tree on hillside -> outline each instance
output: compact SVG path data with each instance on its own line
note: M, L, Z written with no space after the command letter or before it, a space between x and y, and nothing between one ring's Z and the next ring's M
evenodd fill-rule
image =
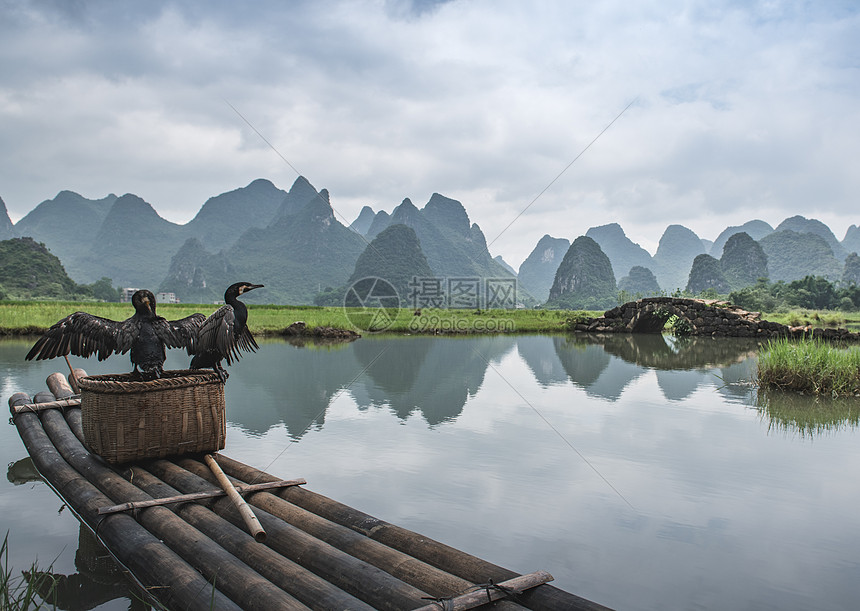
M0 282L10 299L61 299L70 298L78 292L79 287L66 273L59 259L51 253L44 245L28 237L0 241Z

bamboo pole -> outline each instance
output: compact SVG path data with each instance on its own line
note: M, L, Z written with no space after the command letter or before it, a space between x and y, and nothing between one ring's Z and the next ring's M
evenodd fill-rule
M259 518L268 533L266 545L287 558L313 572L332 584L382 611L401 611L423 605L423 598L431 594L424 589L406 583L387 572L327 543L296 527L263 511L258 511ZM183 466L188 465L197 470L196 474L179 467L171 461L159 460L147 464L148 470L171 485L185 492L192 491L198 486L209 487L213 478L211 471L201 462L187 458L180 461ZM212 510L239 527L243 527L243 523L235 508L229 500L222 497L212 504ZM455 589L445 593L449 594L459 591Z
M14 422L35 466L58 495L94 533L97 529L100 540L110 542L109 549L121 564L128 569L143 586L156 586L171 583L171 588L159 588L156 593L160 602L172 608L205 611L213 609L241 611L240 607L206 581L202 575L130 516L121 514L99 521L96 515L97 507L111 501L70 465L60 454L49 438L37 414L22 412L14 417ZM16 403L29 403L31 399L23 393L17 393L10 398L10 408Z
M217 581L217 587L242 608L277 609L301 609L306 607L263 577L214 541L186 522L167 508L155 506L141 512L137 517L144 527L178 554L207 578ZM86 473L88 479L109 497L135 500L147 500L152 498L138 487L127 481L98 458L86 451L59 411L50 410L42 413L42 422L58 452L80 473ZM93 512L97 512L98 507L117 502L109 500L100 502ZM127 514L114 514L106 517L108 522ZM212 590L210 586L201 591L202 596ZM19 418L26 416L37 417L32 414L22 414Z
M57 400L66 399L75 394L72 388L61 373L57 372L48 376L46 383L51 392Z
M301 487L294 487L279 492L278 496L325 518L354 530L414 557L473 583L481 583L491 579L498 583L518 576L518 574L457 549L374 517L324 496ZM608 611L605 606L549 585L544 585L524 593L521 599L528 608L567 609L578 611ZM244 482L271 481L278 478L223 455L219 454L217 459L226 473Z
M124 511L140 509L148 507L193 501L225 495L226 491L219 489L158 498L146 501L128 502L112 506L99 508L98 515L104 515ZM307 483L305 479L301 479L285 480L235 487L239 493L244 493L305 484Z
M295 505L272 493L260 493L247 498L250 504L289 523L318 539L327 543L385 571L402 581L420 589L433 596L446 596L463 591L472 586L473 582L458 577L385 545L351 529L326 519ZM189 458L176 461L185 469L200 476L207 475L206 468ZM161 467L159 474L164 480L167 468ZM504 609L506 605L502 604L499 608Z
M48 402L20 404L10 408L13 416L22 412L36 412L48 409L54 409L70 407L80 407L80 399L62 399Z
M316 610L331 609L357 611L372 611L374 608L279 553L267 545L260 545L246 531L241 522L232 523L211 510L210 501L205 505L201 503L187 503L175 507L174 511L187 522L204 533L273 583L306 605ZM159 479L147 468L136 466L124 474L152 496L178 495L179 490ZM233 506L229 505L233 514L237 513ZM155 462L164 463L168 461L161 460Z
M211 454L207 454L203 457L207 465L212 471L224 491L236 507L250 532L256 541L263 542L266 540L266 534L257 517L218 465L214 458Z
M69 380L71 387L75 394L80 394L80 389L77 382L77 378L75 370L72 366L69 360L68 355L64 355L64 358L70 371L69 376Z
M544 571L538 571L533 573L520 576L498 584L482 586L473 586L475 590L452 598L442 599L413 611L439 611L440 607L446 611L464 611L506 598L510 594L506 590L519 595L524 591L546 583L554 579L550 574Z

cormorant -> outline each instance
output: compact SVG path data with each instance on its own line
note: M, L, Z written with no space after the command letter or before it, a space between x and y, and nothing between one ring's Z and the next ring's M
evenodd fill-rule
M245 292L265 286L246 282L237 282L226 289L224 296L225 304L208 317L199 328L194 346L187 351L193 355L190 365L190 369L212 368L223 382L229 375L220 364L225 358L229 366L240 357L240 350L255 351L259 348L247 326L248 309L237 297Z
M104 360L114 353L123 354L129 351L134 373L139 371L144 380L149 380L161 377L166 356L166 348L185 348L192 351L197 335L197 329L205 320L205 315L198 313L176 321L169 321L156 314L156 301L152 292L144 289L136 291L131 298L135 311L134 315L124 321L118 322L80 311L72 314L54 324L34 345L25 358L40 360L71 354L85 358L97 353L98 360Z

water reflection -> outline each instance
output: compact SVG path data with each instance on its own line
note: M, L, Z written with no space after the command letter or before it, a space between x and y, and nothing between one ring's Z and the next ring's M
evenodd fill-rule
M77 572L69 575L48 571L23 571L24 578L32 584L41 599L53 608L68 611L85 611L99 606L116 599L126 600L130 611L151 609L149 605L143 602L142 594L131 589L131 584L125 579L121 570L107 551L95 537L88 528L80 524L78 546L74 561Z
M747 405L755 403L755 391L752 386L758 344L753 340L696 338L679 339L656 335L575 336L496 336L457 338L413 337L368 337L356 342L324 343L270 340L264 343L252 367L244 366L242 374L231 379L227 390L236 398L228 401L228 419L251 435L260 436L277 426L283 426L294 440L323 427L329 407L337 396L348 392L360 410L385 408L402 421L417 413L432 427L454 420L484 384L488 367L515 353L539 385L547 388L572 384L594 398L616 403L632 384L653 370L662 397L669 402L682 402L701 389L710 387L730 402ZM769 399L770 402L807 403L809 398ZM808 432L813 429L794 418Z
M860 422L860 404L855 397L832 398L828 397L812 397L775 390L761 390L756 396L756 405L767 420L769 431L778 431L798 434L803 437L812 437L823 434L834 433L847 428L856 428Z
M860 586L856 578L860 532L854 509L860 500L849 475L860 466L860 451L852 434L860 419L852 401L819 401L794 395L758 397L750 382L754 373L756 344L743 340L695 338L687 342L656 336L512 336L451 338L371 336L352 343L329 344L268 340L234 367L227 385L228 455L279 475L307 477L315 491L520 572L551 569L558 586L618 609L721 608L843 609L856 607ZM66 510L57 516L58 501L21 458L24 452L13 426L0 431L0 455L10 467L0 491L0 507L10 523L11 566L29 566L35 558L53 559L64 549L53 569L71 588L86 591L74 552L78 525ZM61 361L24 363L29 342L0 343L0 377L5 393L40 390L47 374L65 366ZM128 368L127 358L82 363L92 374ZM187 357L170 351L167 366L174 369L187 365ZM624 503L607 481L633 506Z
M15 485L20 485L33 482L42 481L42 477L38 472L30 456L26 457L9 464L7 470L7 480Z
M514 349L516 338L502 336L488 337L456 338L441 342L432 337L402 338L384 347L377 342L367 342L355 345L355 355L369 378L351 388L351 393L360 408L388 406L397 417L403 420L417 410L431 427L453 419L460 414L468 398L473 397L483 383L489 362L497 361L505 354Z

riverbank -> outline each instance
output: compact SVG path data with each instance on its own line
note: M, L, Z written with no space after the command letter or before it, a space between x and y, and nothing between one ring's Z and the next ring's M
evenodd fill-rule
M304 323L303 334L311 336L342 331L364 333L381 331L406 334L553 333L571 331L579 324L603 315L603 311L582 311L531 309L507 310L424 309L414 310L410 308L373 310L357 308L250 304L249 324L253 333L264 336L295 335L295 322ZM38 335L62 318L80 310L112 320L123 320L133 314L131 303L40 301L0 301L0 336ZM840 312L805 310L794 310L789 312L763 313L762 319L795 327L860 329L860 312ZM159 304L158 313L171 321L197 312L209 314L218 308L218 304Z
M250 304L249 325L253 333L259 335L294 335L290 330L298 322L304 323L304 333L313 335L322 329L354 331L360 333L383 331L393 333L426 334L535 333L553 333L573 330L574 325L602 314L598 312L522 309L518 310L402 309L363 310L359 308L271 305L258 305ZM77 302L55 302L43 301L23 302L1 301L0 306L0 335L39 335L54 323L76 311L82 310L94 315L117 321L124 320L133 314L131 303ZM176 320L197 312L209 314L220 306L213 304L158 304L158 313L169 320Z

